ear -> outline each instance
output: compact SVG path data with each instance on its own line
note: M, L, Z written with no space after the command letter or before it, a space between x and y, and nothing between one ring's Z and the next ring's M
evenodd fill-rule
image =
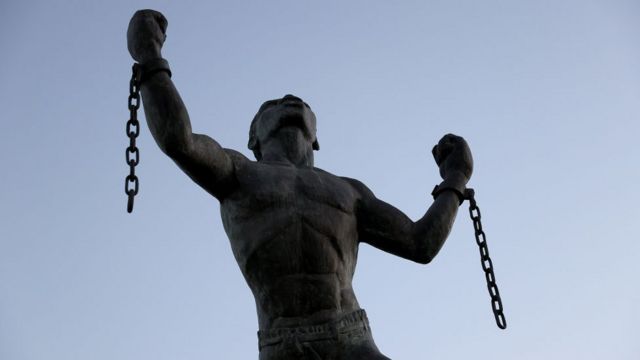
M258 145L257 137L253 135L251 135L248 142L248 147L250 150L254 150Z
M261 155L260 146L256 136L250 136L250 138L248 144L248 148L253 151L255 157L257 161L260 161L262 157Z
M313 142L312 146L313 150L317 150L316 151L320 149L319 144L317 139Z

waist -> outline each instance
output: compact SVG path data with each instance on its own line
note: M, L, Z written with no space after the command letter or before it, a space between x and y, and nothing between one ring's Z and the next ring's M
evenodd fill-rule
M327 340L334 340L338 341L342 338L351 336L355 334L361 334L370 332L369 321L363 308L355 311L344 314L333 320L323 323L313 325L294 327L275 328L258 331L259 347L261 351L265 346L270 346L289 341L300 342L309 342Z

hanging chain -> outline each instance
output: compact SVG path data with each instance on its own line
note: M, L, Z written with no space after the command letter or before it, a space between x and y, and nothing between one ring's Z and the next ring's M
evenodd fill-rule
M126 124L126 133L130 140L129 145L126 149L126 161L129 167L130 171L125 180L125 192L128 196L127 207L127 212L131 213L133 209L135 195L139 192L139 180L135 173L135 168L139 161L139 150L136 145L136 140L140 131L140 125L137 116L137 111L140 106L140 95L139 91L140 81L140 69L137 63L132 66L132 75L129 84L128 108L130 112L130 117Z
M486 240L486 236L482 228L481 217L481 213L474 197L475 193L473 189L467 189L465 193L465 198L469 200L469 212L474 226L476 242L479 247L482 268L484 271L493 311L497 326L501 329L506 329L507 326L505 317L503 311L503 305L495 279L492 260L491 260Z

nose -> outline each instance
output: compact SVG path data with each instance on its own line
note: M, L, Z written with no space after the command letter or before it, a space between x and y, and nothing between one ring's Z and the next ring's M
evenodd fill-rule
M289 101L295 101L302 102L304 101L300 98L290 94L287 94L282 98L280 102Z

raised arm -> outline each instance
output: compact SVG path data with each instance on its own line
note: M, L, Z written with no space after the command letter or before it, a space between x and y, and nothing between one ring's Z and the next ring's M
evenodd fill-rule
M450 232L460 204L460 196L471 175L473 164L470 151L463 138L453 135L446 135L433 150L434 156L440 168L440 173L444 180L440 187L440 191L436 199L422 218L415 222L399 210L383 201L376 198L370 190L360 182L352 180L353 185L359 192L361 197L357 211L358 231L360 240L382 250L422 264L427 264L435 257L443 245Z
M146 120L154 139L162 151L176 162L179 167L197 183L220 200L235 187L233 159L243 155L222 148L216 141L205 135L192 133L189 116L182 100L167 72L159 71L144 79L141 88L142 97ZM167 20L161 13L151 10L140 10L134 14L130 22L127 34L128 48L134 60L143 65L153 60L162 58L161 51L166 35Z

